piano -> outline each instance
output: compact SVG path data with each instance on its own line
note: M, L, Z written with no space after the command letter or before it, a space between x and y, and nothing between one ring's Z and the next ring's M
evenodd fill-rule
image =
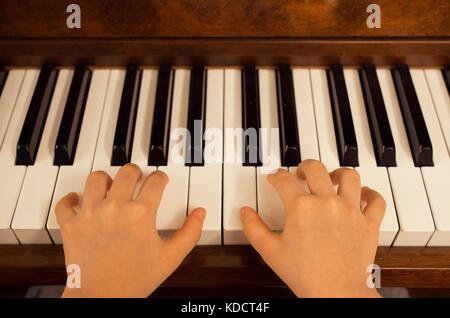
M0 0L0 31L0 289L65 283L64 259L59 228L54 212L55 203L69 191L82 192L87 174L100 169L114 175L121 166L129 162L137 163L146 175L158 169L166 172L170 179L157 218L157 229L164 238L180 227L189 211L200 204L208 210L200 243L159 290L170 290L165 295L192 295L193 288L223 291L225 295L266 296L289 295L286 286L267 266L245 239L238 213L239 206L252 205L274 231L281 231L284 223L282 206L265 178L264 169L274 164L294 172L300 160L320 159L329 170L343 166L355 168L361 176L362 184L379 190L388 204L380 231L379 246L375 263L381 266L381 286L417 288L450 288L450 83L450 3L445 0L427 2L422 0L376 1L381 9L381 28L370 28L366 25L368 1L300 1L190 0L76 1L81 9L81 28L67 28L67 4L50 0L15 2ZM189 136L197 147L186 147L179 161L170 155L180 144L175 128L199 130L200 135ZM234 129L254 128L262 142L255 145L225 142L234 138ZM219 132L220 147L214 147L214 138L201 138L211 127ZM250 163L247 159L253 151L268 155ZM220 161L206 161L200 154L207 153ZM237 152L242 161L226 160ZM277 131L278 135L263 132Z

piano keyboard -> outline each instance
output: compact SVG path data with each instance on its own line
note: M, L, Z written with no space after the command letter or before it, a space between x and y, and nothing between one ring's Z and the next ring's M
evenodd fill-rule
M265 170L281 165L293 173L300 160L313 159L322 161L330 171L342 166L354 167L361 175L362 183L379 191L387 201L387 210L380 229L379 246L450 246L450 130L449 69L422 69L399 65L392 69L365 65L359 69L333 65L328 68L294 68L282 64L276 69L258 68L253 65L230 69L208 68L198 64L190 69L163 65L158 68L140 68L133 64L124 69L57 68L45 64L41 69L0 68L0 244L58 244L62 243L54 208L59 199L70 191L83 192L85 179L94 170L104 170L113 177L121 166L129 162L137 163L146 175L156 170L165 171L170 179L157 215L157 228L163 237L170 235L183 224L188 212L197 206L204 206L208 212L199 244L247 244L239 215L239 208L244 205L254 207L273 231L281 231L284 224L283 206L266 179ZM179 141L189 137L174 128L199 129L207 135L198 147L182 148ZM256 145L240 139L229 129L266 128L268 133L256 133L259 141ZM224 160L216 163L193 160L203 153ZM262 156L252 164L248 158L261 152ZM215 127L221 135L207 134ZM217 150L215 138L220 138L221 148ZM226 140L236 140L232 150ZM179 158L169 155L176 152L180 154Z

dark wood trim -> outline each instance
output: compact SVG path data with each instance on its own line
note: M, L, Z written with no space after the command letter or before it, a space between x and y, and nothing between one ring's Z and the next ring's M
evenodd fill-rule
M212 286L245 287L249 288L261 286L270 287L284 286L284 284L264 262L254 249L249 246L198 246L188 256L177 270L163 283L163 287L201 287ZM382 247L378 249L375 263L382 267L381 282L384 287L390 286L416 288L432 287L439 288L450 288L450 247L436 248L401 247L389 248ZM64 258L62 246L40 245L11 246L3 245L0 249L0 288L10 286L29 286L43 284L65 284Z
M296 66L328 65L332 63L341 63L345 65L358 65L369 62L379 65L402 63L421 66L444 65L450 63L450 37L431 39L329 39L111 39L28 39L0 40L0 64L12 66L38 66L50 61L58 65L74 65L79 61L90 65L109 66L125 65L131 62L141 65L158 65L164 62L169 62L178 65L191 65L195 62L202 62L208 65L227 66L252 62L261 65L275 65L284 61Z

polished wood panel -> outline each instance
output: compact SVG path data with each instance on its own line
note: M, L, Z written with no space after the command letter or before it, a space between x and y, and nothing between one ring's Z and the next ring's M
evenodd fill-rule
M448 0L425 1L421 0L379 0L375 1L381 8L381 29L367 29L366 20L369 15L366 11L367 6L374 2L370 0L300 0L278 0L274 1L260 0L131 0L124 1L110 0L78 0L74 3L80 5L82 12L81 29L68 29L65 22L68 15L66 8L70 1L52 0L24 0L20 1L0 0L0 37L11 38L145 38L172 37L257 37L261 38L282 37L411 37L423 37L450 36L450 21L447 14L450 10L450 4Z
M251 246L198 246L188 256L177 270L163 283L163 287L187 287L226 286L231 287L284 286L284 284L270 269ZM416 288L431 287L450 288L450 248L435 248L403 247L387 248L383 247L378 249L375 263L382 268L381 280L382 286L392 286ZM43 284L65 284L64 254L61 246L41 245L10 246L4 245L0 247L0 286L29 286Z
M442 66L450 63L450 20L445 13L450 11L450 2L446 0L436 0L431 3L423 0L383 0L377 1L381 8L381 29L368 29L366 25L366 6L373 1L287 0L268 1L264 0L157 0L103 1L81 0L76 2L81 6L81 29L67 29L66 24L66 6L71 2L58 0L20 1L0 0L0 64L12 66L38 66L49 61L57 65L73 65L80 63L102 66L123 66L133 62L142 65L156 65L167 62L177 65L191 65L195 63L202 63L212 66L226 66L253 63L264 66L288 63L294 66L328 65L332 63L351 65L370 63L381 65L404 63L414 66Z

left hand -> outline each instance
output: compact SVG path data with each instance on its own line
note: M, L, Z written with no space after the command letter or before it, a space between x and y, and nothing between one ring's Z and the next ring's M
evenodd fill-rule
M161 239L156 229L156 214L165 187L169 180L166 174L160 171L156 171L149 175L143 183L135 200L132 199L138 182L142 175L140 168L133 164L127 164L120 169L113 182L106 172L98 171L90 174L86 182L81 212L77 214L74 208L78 202L78 194L70 193L60 200L55 211L60 225L64 249L66 266L76 263L81 269L81 288L66 288L62 297L147 297L176 269L199 240L206 211L202 208L197 208L187 217L184 225L168 240Z

